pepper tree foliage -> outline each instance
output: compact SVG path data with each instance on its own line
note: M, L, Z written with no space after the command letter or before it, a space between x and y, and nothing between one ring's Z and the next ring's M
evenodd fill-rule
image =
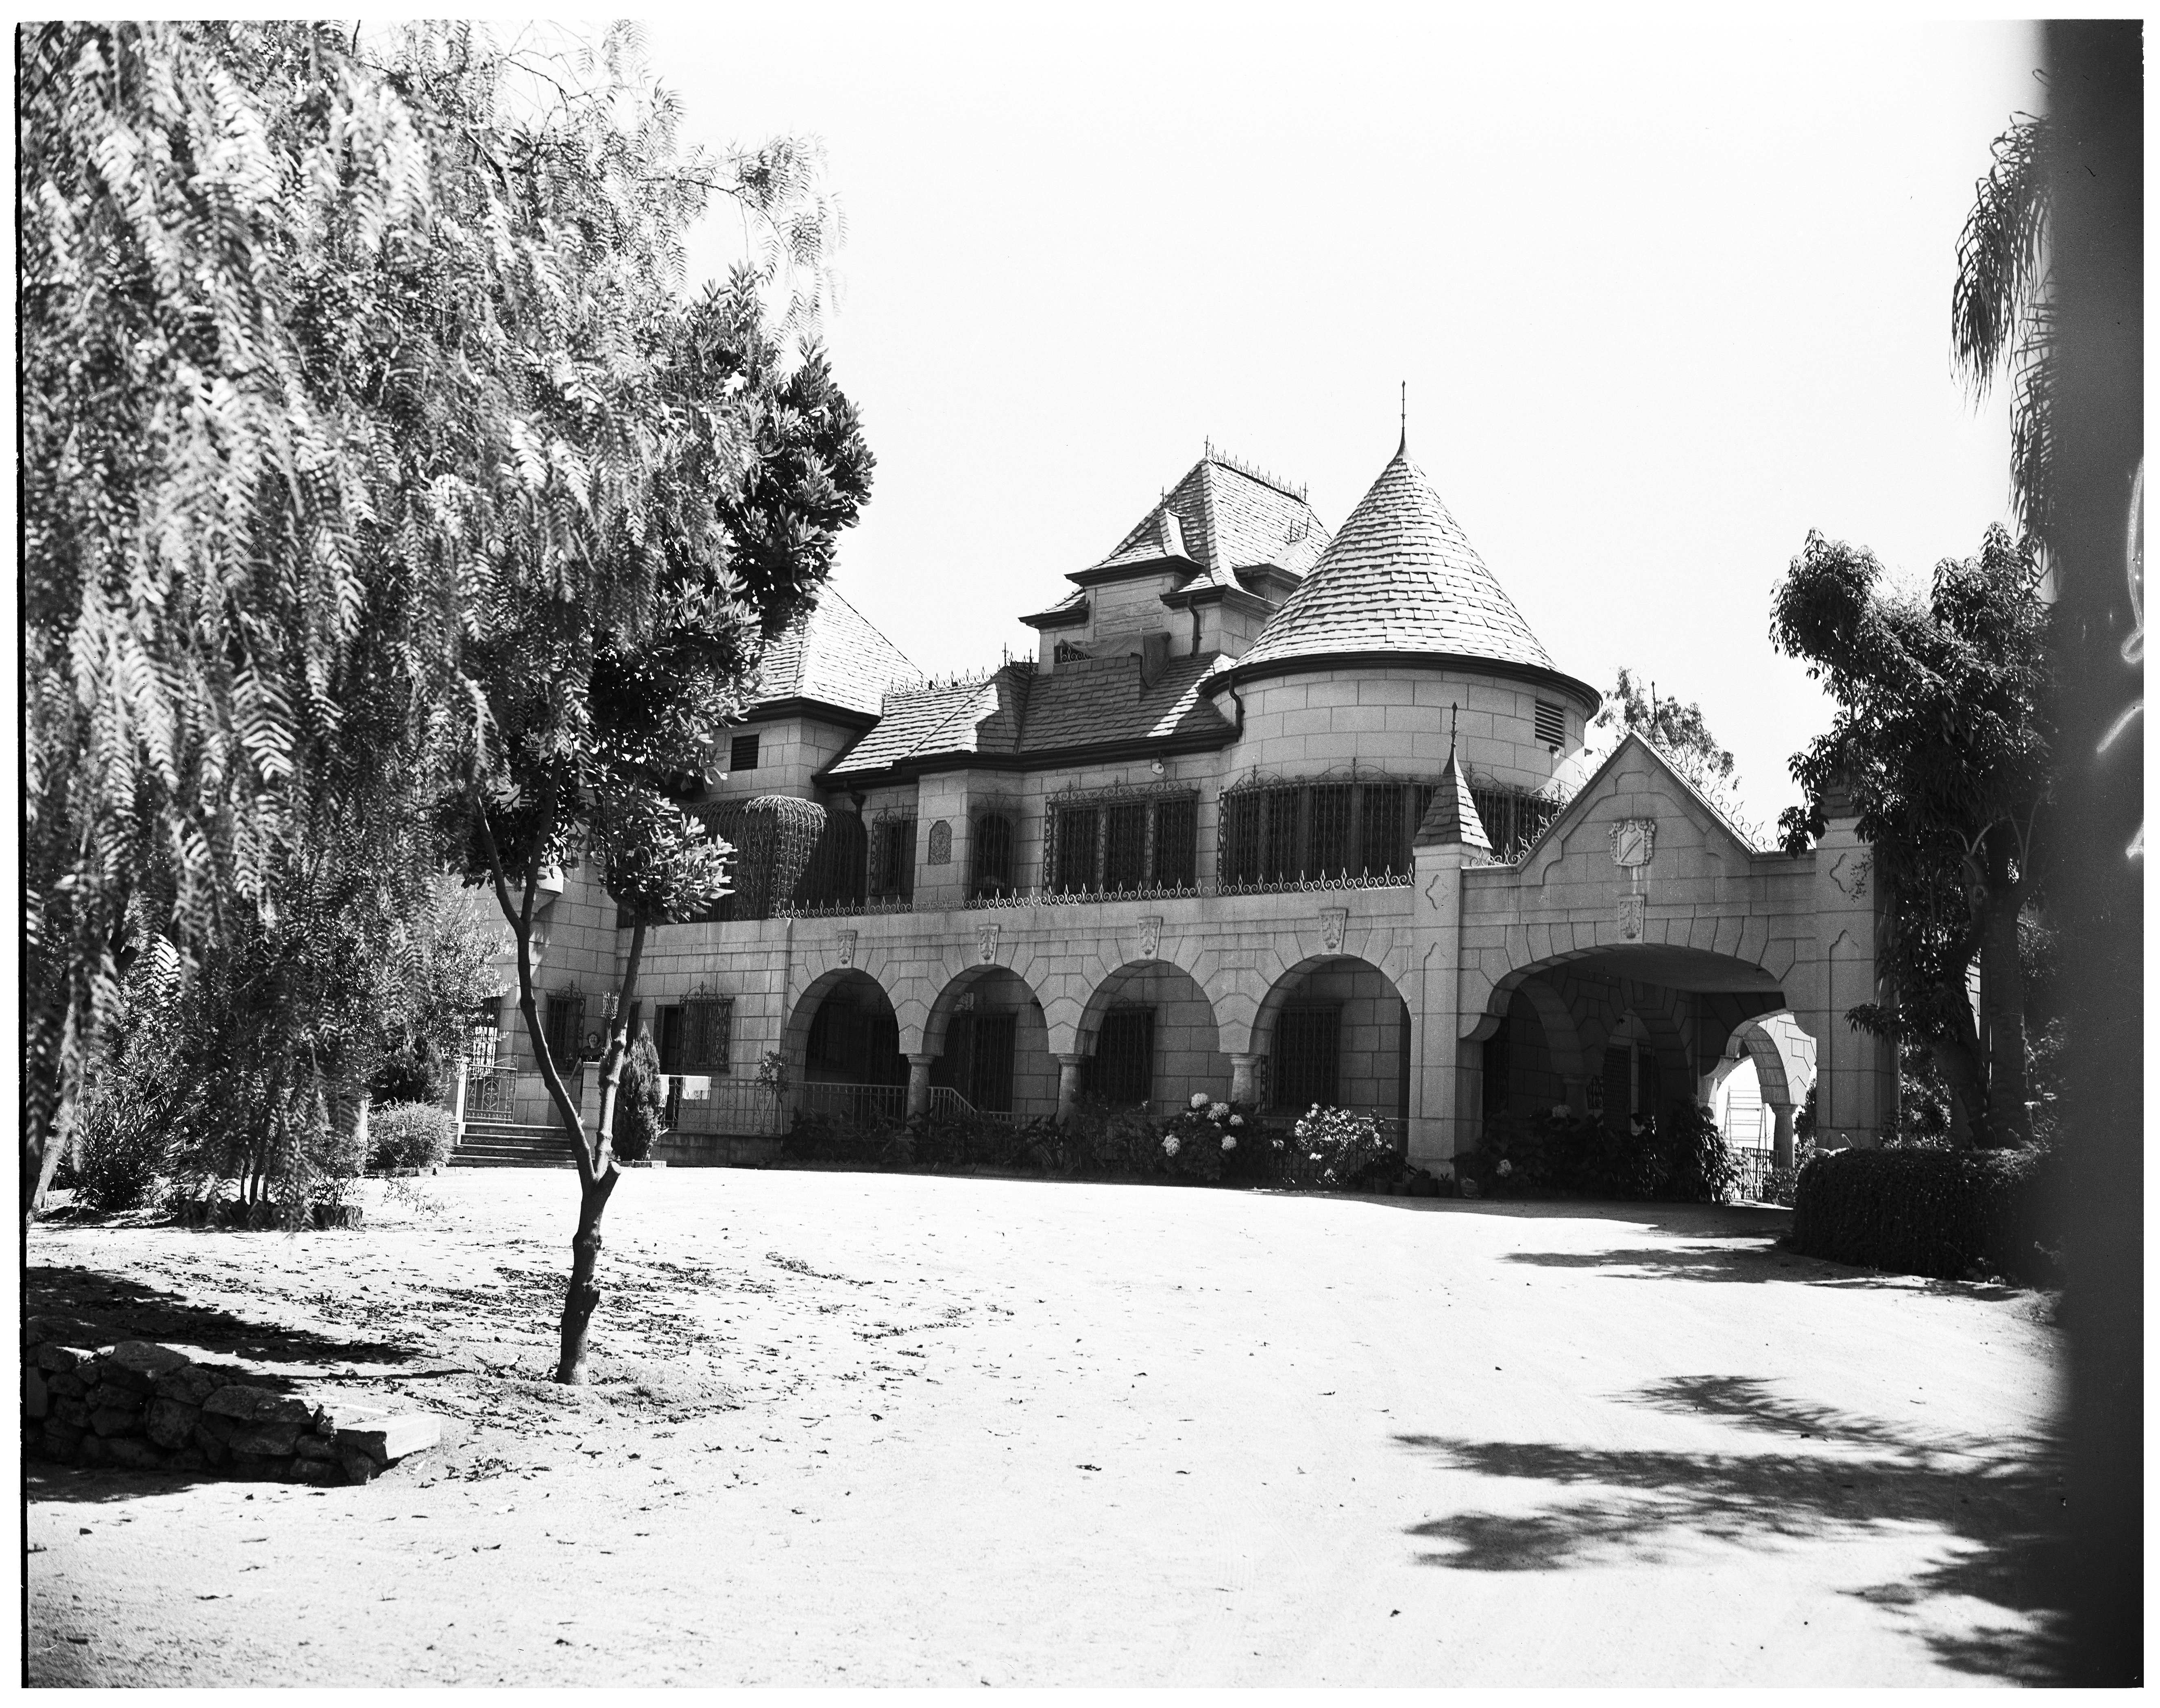
M2020 915L2037 899L2054 732L2049 690L2052 636L2032 548L1992 526L1975 558L1939 563L1926 600L1887 589L1873 553L1811 533L1773 598L1771 639L1782 652L1804 660L1837 707L1831 729L1791 761L1808 805L1785 812L1780 827L1787 849L1802 851L1826 828L1825 802L1835 793L1848 795L1872 854L1872 880L1889 886L1882 955L1895 1001L1853 1009L1851 1023L1876 1035L1925 1043L1947 1083L1953 1132L1992 1144L2022 1143L2031 1136L2025 982L2020 963ZM1967 979L1976 960L1981 968L1982 1022L1974 1017Z
M786 142L718 161L674 149L675 103L641 75L632 31L619 26L573 65L532 65L468 25L417 25L363 39L321 24L256 23L33 25L18 34L25 547L27 1115L32 1152L65 1125L146 932L198 960L247 933L314 855L371 827L440 822L411 805L487 794L519 854L571 851L544 818L589 823L610 875L643 907L709 889L719 857L641 777L688 753L636 752L641 715L695 733L725 711L766 635L813 589L869 478L854 418L814 352L792 370L759 327L813 322L830 204L816 193L815 151ZM680 304L682 229L715 191L736 198L766 236L761 260L693 310ZM733 502L755 568L745 579L715 501ZM578 756L592 729L614 740L606 766Z

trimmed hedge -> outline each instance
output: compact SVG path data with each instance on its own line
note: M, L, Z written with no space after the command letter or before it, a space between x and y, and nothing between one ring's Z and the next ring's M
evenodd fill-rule
M2045 1155L2038 1150L1959 1150L1900 1148L1820 1153L1799 1174L1789 1246L1800 1254L1889 1271L1956 1280L1998 1275L2038 1285L2059 1280L2054 1261L2041 1247Z
M451 1111L428 1103L401 1102L373 1112L370 1118L367 1168L373 1172L439 1166L446 1162L458 1139L458 1123Z

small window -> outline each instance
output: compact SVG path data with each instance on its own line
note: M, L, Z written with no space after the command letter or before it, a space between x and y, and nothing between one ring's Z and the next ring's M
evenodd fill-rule
M877 821L877 834L872 850L875 860L870 886L872 895L880 900L911 900L915 872L916 845L916 818L911 817L885 817Z
M757 733L735 736L730 742L730 771L755 771L759 766L760 736Z
M584 997L579 990L551 992L548 994L543 1031L550 1058L559 1069L569 1067L583 1058Z
M1006 896L1015 888L1013 875L1014 831L1012 819L1003 813L989 812L979 817L974 823L972 854L974 871L970 893L976 897Z
M1534 730L1537 741L1550 748L1556 748L1564 745L1565 738L1565 719L1562 707L1539 699L1534 703Z

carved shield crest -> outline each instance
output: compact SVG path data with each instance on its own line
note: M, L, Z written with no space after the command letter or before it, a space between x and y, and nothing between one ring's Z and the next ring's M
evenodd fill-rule
M1140 921L1140 958L1151 959L1156 957L1159 950L1162 922L1161 917L1150 916Z
M1618 922L1622 938L1628 942L1639 942L1643 935L1647 898L1638 893L1623 896L1618 908Z
M1339 953L1342 946L1347 927L1347 909L1344 908L1329 908L1321 910L1321 934L1323 948L1329 953Z
M995 958L1000 927L995 922L984 922L977 927L977 940L980 960L986 964Z
M838 932L838 964L844 968L854 966L858 933L855 930L844 930Z

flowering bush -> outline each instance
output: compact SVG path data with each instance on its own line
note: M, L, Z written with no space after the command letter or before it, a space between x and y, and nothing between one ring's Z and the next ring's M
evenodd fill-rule
M1249 1110L1244 1106L1209 1098L1205 1093L1194 1093L1183 1108L1160 1124L1157 1143L1162 1171L1181 1177L1215 1181L1228 1173L1249 1174L1248 1160L1258 1155L1256 1147L1241 1148Z
M1344 1190L1356 1186L1377 1172L1392 1170L1399 1160L1394 1145L1373 1117L1350 1110L1314 1105L1296 1122L1283 1157L1282 1176L1285 1185L1306 1189Z

